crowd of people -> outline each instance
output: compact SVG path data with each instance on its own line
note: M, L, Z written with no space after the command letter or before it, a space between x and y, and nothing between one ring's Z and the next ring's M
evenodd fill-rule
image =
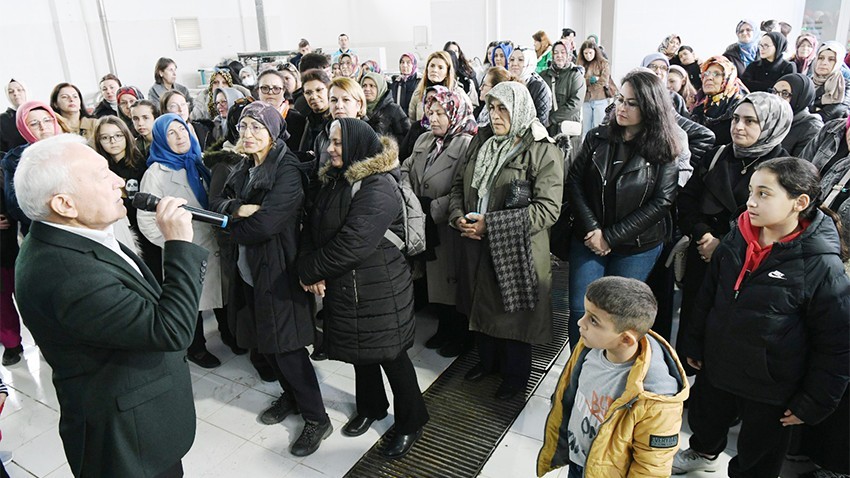
M573 353L555 393L537 473L568 465L570 476L624 476L639 469L649 476L717 469L730 426L743 422L729 476L777 476L787 453L810 456L822 473L847 473L850 342L850 280L847 275L850 210L850 56L841 44L804 32L791 44L788 25L744 19L735 26L736 42L699 57L677 34L669 35L617 82L598 36L579 41L568 27L554 43L540 30L523 42L493 41L475 64L453 40L424 58L407 52L398 59L398 74L389 76L375 60L359 58L344 33L332 55L315 53L304 39L294 59L251 67L235 61L219 65L196 97L177 81L177 64L168 58L157 59L148 96L110 72L99 83L102 100L90 108L77 84L57 83L47 102L31 98L24 82L15 77L5 87L11 107L0 116L2 162L0 339L5 367L22 360L20 322L12 294L54 374L63 414L62 438L75 475L108 469L117 476L131 464L152 476L179 476L179 453L157 449L131 459L126 441L114 444L120 464L103 447L119 412L65 419L67 409L83 415L96 411L73 394L87 388L74 373L94 376L91 386L126 376L128 362L112 371L67 365L69 343L92 364L102 360L117 325L80 326L88 307L103 314L135 309L135 302L112 303L104 290L84 301L89 278L70 287L61 274L39 283L37 260L72 261L40 246L60 243L67 230L113 250L125 273L142 275L161 306L170 308L148 342L115 339L117 348L151 347L184 353L187 360L207 369L222 364L206 347L202 312L212 310L223 342L237 355L247 354L261 380L278 382L282 392L258 418L269 426L300 412L305 425L289 450L296 456L311 455L332 432L312 360L340 360L354 366L356 410L341 433L359 437L389 412L382 370L392 387L396 432L382 450L387 458L403 458L421 435L429 416L408 352L414 338L414 311L427 307L438 317L437 331L424 345L449 358L477 347L479 361L464 377L473 383L498 373L497 400L521 398L531 375L532 345L552 342L552 254L569 263L569 340ZM80 173L59 166L57 152L78 154L80 172L104 161L109 171L90 192L53 177ZM99 188L119 189L126 219L87 210ZM180 203L228 216L226 229L187 220ZM689 446L676 452L685 399L692 435ZM165 198L155 211L135 206L139 192ZM678 334L672 335L676 286L682 290ZM49 286L70 288L51 303ZM421 253L410 245L418 232L425 238ZM127 392L117 385L84 394ZM116 322L143 336L142 325ZM175 277L193 284L177 291ZM107 238L80 229L108 230ZM202 284L188 272L198 266Z

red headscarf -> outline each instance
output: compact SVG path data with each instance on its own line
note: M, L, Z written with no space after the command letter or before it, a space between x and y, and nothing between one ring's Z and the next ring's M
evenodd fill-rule
M62 133L60 126L55 113L49 105L39 101L29 101L20 106L17 110L16 115L16 127L24 139L30 144L37 142L38 138L32 133L26 123L26 118L31 111L37 109L43 109L54 119L54 135L58 135Z

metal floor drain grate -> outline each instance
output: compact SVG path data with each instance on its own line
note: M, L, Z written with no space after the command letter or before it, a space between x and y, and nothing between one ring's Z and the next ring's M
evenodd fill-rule
M470 352L460 357L422 394L431 416L422 436L407 456L399 460L388 460L381 455L382 440L378 441L346 474L345 478L473 478L477 476L530 397L567 343L568 306L567 293L567 263L553 263L553 305L554 339L551 343L533 347L531 377L525 394L504 402L493 397L500 382L499 376L490 376L477 383L469 383L462 378L478 361L477 352ZM392 438L395 429L390 429L382 439ZM534 463L529 462L529 473L533 474Z

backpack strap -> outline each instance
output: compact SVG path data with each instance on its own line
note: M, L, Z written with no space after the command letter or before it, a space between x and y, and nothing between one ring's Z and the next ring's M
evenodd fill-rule
M707 171L711 171L713 169L717 162L720 156L721 156L727 145L722 145L718 150L714 156L709 166Z
M850 180L850 167L848 169L839 181L834 185L832 187L830 192L824 200L822 204L827 207L830 207L830 205L842 191L846 190L842 185L847 183L848 180Z
M393 232L388 228L384 234L383 237L387 239L399 249L403 252L405 249L405 243L398 235ZM353 199L355 195L360 189L362 185L362 180L358 180L352 184L351 189L351 198ZM403 216L406 224L407 219L407 215L406 206L403 203L402 205Z

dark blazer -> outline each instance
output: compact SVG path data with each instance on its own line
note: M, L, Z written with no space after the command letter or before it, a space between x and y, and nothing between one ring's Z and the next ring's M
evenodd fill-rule
M190 376L184 352L193 338L201 289L205 274L207 251L191 243L180 241L165 242L164 269L168 282L161 288L143 262L128 249L121 247L143 273L143 278L126 261L109 249L86 238L39 222L34 222L22 246L16 266L16 290L21 316L51 367L61 413L59 431L71 470L78 477L153 477L175 464L192 447L195 431L195 413Z

